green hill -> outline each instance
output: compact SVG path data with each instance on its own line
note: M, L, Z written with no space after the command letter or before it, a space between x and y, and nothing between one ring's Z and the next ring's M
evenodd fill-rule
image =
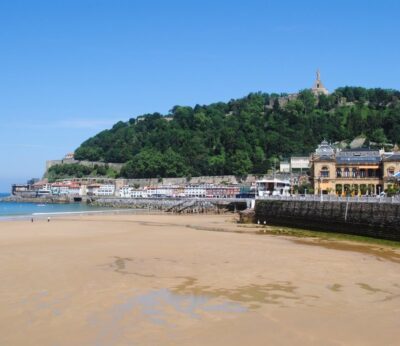
M395 90L375 89L367 89L359 87L344 87L327 96L323 95L316 97L308 90L301 91L295 99L289 100L283 95L259 93L251 93L246 97L229 101L194 107L176 106L166 116L158 113L143 115L125 122L120 121L109 130L105 130L84 142L75 152L75 159L84 160L125 163L120 176L132 178L151 177L166 177L233 174L264 173L273 165L273 161L277 158L298 154L310 154L323 139L338 141L350 139L362 134L370 141L380 145L386 143L400 143L400 92Z

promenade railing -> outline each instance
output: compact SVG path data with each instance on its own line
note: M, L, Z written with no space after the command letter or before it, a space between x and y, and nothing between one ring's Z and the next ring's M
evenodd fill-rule
M397 195L392 197L380 196L363 196L345 197L330 195L326 195L295 195L283 196L279 195L273 196L257 196L256 199L259 200L276 200L299 201L308 201L331 202L338 202L361 203L381 203L400 204L400 196Z

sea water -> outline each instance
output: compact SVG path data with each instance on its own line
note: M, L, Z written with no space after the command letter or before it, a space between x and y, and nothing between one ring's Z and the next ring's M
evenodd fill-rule
M61 214L74 214L85 213L102 212L111 209L109 208L104 208L96 207L81 203L59 204L47 204L35 203L5 202L1 201L1 198L9 196L5 193L0 193L0 220L3 219L14 219L30 217L34 216L35 217L56 215Z

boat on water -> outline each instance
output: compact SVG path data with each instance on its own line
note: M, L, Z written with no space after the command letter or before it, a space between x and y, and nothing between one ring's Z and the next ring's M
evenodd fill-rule
M276 179L265 179L256 181L256 197L279 196L290 196L291 185L289 180L283 180L274 178Z

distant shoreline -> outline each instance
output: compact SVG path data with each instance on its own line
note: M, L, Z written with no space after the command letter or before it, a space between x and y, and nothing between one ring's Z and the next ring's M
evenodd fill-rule
M142 214L160 214L164 212L150 211L152 212L141 209L115 209L111 208L108 210L98 210L88 211L56 212L48 212L19 215L0 216L0 222L9 221L23 221L32 219L37 220L45 219L48 217L54 218L58 218L66 216L84 216L100 214L101 215L112 215L114 214L119 215Z

